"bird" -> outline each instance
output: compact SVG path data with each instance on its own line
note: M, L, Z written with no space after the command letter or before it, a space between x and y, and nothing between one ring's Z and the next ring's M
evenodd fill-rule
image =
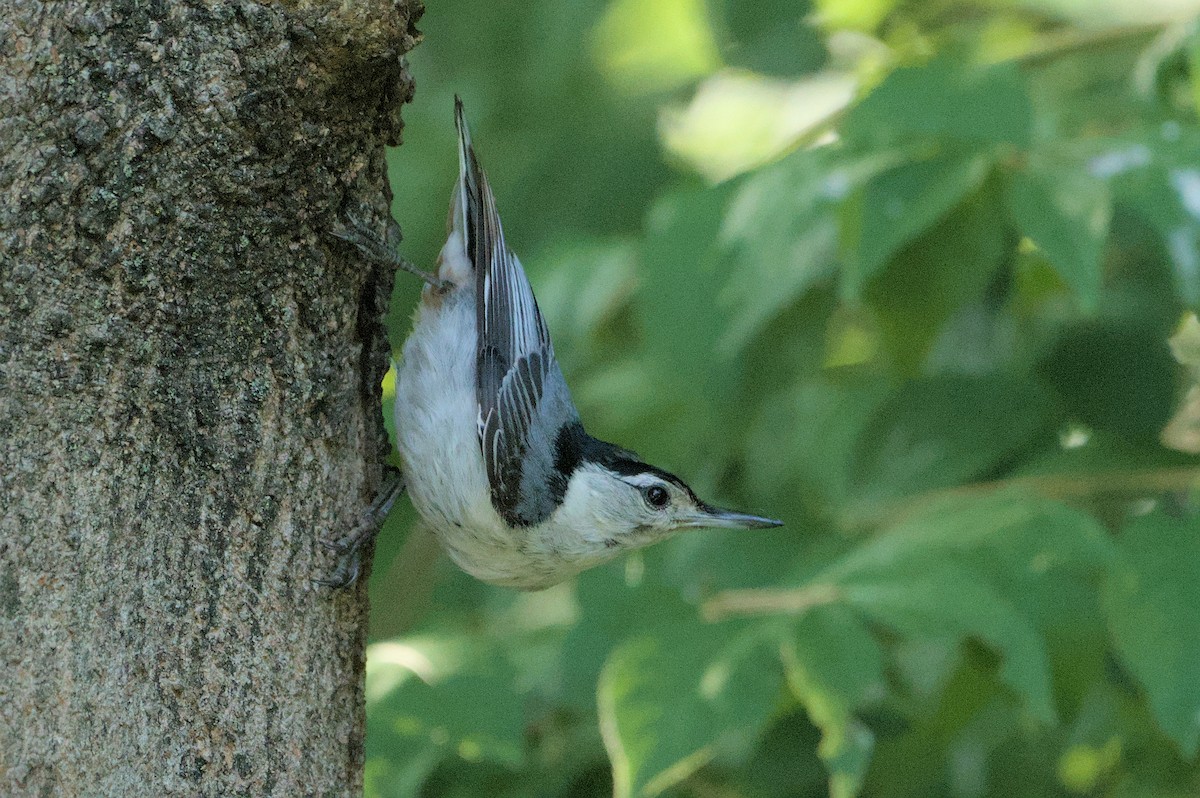
M691 528L761 528L781 526L777 520L716 507L704 501L678 476L643 461L635 452L592 436L586 431L557 359L547 326L522 265L506 242L494 195L474 148L460 98L455 97L454 115L458 145L459 174L451 196L447 238L431 275L399 257L393 243L343 225L335 234L357 245L367 256L417 274L425 283L396 374L395 419L401 474L367 513L363 524L333 547L356 552L405 489L419 515L457 566L483 582L523 590L539 590L561 583L586 569ZM353 582L359 569L356 561L346 575Z

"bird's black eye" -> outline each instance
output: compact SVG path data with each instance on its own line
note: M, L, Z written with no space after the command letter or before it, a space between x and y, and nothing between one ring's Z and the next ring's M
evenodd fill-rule
M645 500L651 507L658 509L665 507L670 501L670 494L665 488L659 485L653 485L643 489L642 493Z

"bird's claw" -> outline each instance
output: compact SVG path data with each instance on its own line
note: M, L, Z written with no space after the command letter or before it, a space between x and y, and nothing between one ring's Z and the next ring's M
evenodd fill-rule
M356 533L352 532L351 534L338 539L327 538L323 538L318 541L322 546L328 550L339 553L343 553L347 551L352 547L353 543L352 536Z
M340 560L338 566L334 571L332 577L327 579L313 579L316 584L337 590L349 587L357 581L361 568L361 560L356 551L354 556Z
M361 572L363 547L369 542L373 541L395 501L405 491L405 484L401 475L393 469L385 481L376 499L364 514L358 525L349 533L339 538L323 538L318 541L323 547L338 554L337 564L329 578L317 578L313 580L317 584L337 589L348 587L356 582Z
M352 244L370 260L376 263L406 271L420 278L439 292L445 292L447 285L447 281L442 280L435 275L420 269L399 255L398 249L402 236L399 225L389 217L386 235L382 237L360 218L351 213L345 213L346 223L335 221L329 232L334 237Z

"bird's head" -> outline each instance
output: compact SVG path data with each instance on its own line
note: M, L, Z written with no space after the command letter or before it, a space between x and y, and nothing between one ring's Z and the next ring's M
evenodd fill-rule
M719 528L742 529L777 527L783 525L781 521L716 507L700 499L691 488L677 476L641 461L630 453L617 449L618 455L582 461L573 475L562 509L586 522L578 526L595 530L596 542L612 550L638 548L650 544L683 530L698 528Z

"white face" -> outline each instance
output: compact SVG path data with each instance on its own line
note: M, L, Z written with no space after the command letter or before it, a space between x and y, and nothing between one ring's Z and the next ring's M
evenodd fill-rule
M683 528L708 525L702 522L707 517L689 493L675 483L651 473L617 475L595 464L583 464L572 476L564 501L557 514L558 522L571 526L576 534L593 544L612 549L638 548L657 541Z
M677 484L652 473L645 473L629 476L620 476L620 480L636 492L630 495L629 501L639 522L631 534L658 532L663 535L687 526L695 526L701 510L693 496Z

